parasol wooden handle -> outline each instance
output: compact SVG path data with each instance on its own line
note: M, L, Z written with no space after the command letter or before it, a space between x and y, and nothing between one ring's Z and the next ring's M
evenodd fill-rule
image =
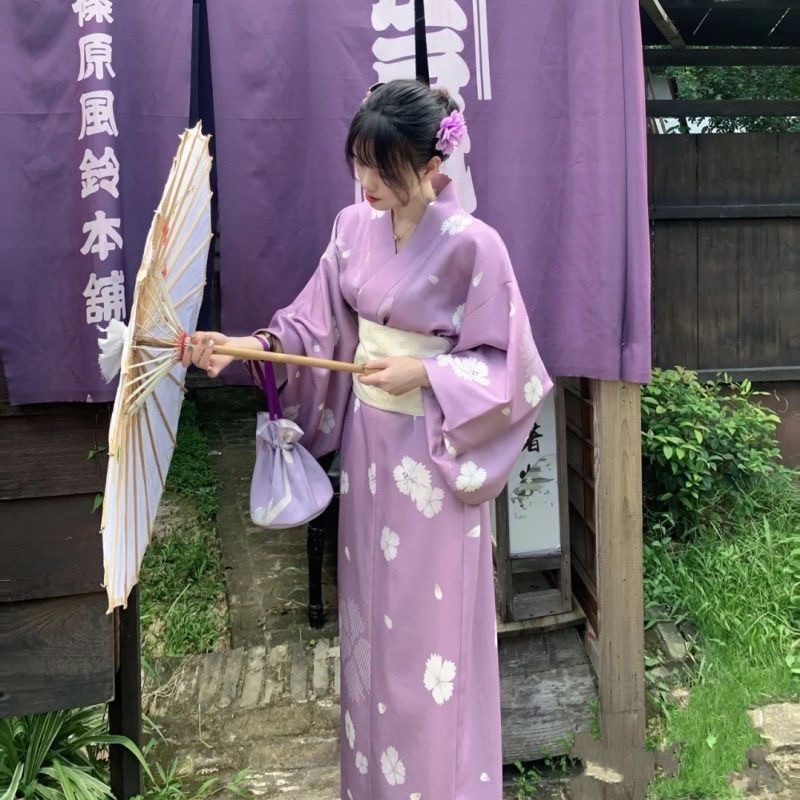
M337 371L343 371L361 374L367 374L375 370L366 370L363 365L347 362L276 352L224 346L214 346L214 354L227 355L242 360L266 361L289 364L307 367L314 367Z

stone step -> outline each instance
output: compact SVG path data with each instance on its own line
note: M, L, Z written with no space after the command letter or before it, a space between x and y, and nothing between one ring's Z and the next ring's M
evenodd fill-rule
M181 707L189 709L200 708L207 714L219 710L239 711L270 706L283 706L339 697L340 685L339 649L337 638L322 638L306 643L283 643L268 648L264 646L243 647L189 658L178 664L162 664L145 675L143 691L146 713L156 718Z

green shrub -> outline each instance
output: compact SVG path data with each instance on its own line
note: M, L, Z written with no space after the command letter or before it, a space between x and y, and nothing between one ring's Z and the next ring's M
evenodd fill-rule
M648 529L652 532L686 536L701 527L719 522L720 512L731 492L745 492L778 469L779 452L775 436L779 419L776 414L753 401L754 396L766 393L753 391L750 381L733 382L726 375L715 381L700 382L694 372L679 367L673 370L654 370L652 382L642 390L642 430L644 501Z

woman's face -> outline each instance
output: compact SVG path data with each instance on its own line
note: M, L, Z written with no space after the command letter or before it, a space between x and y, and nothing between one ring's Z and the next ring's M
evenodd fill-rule
M355 176L361 186L366 199L375 210L384 211L396 209L403 207L414 197L419 190L420 186L419 176L415 176L410 170L407 182L413 188L408 199L401 197L383 181L377 169L355 161Z

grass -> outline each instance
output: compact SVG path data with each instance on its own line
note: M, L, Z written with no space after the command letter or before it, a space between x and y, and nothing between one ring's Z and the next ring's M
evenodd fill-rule
M218 506L216 478L209 454L208 440L199 425L196 408L190 400L183 405L175 450L166 483L166 501L173 499L183 511L176 522L169 523L165 534L154 539L148 547L141 571L141 617L144 656L180 656L211 651L226 632L228 625L224 576L215 525Z
M798 474L784 470L750 494L731 503L720 525L705 531L689 543L679 545L666 538L645 543L645 593L648 606L667 607L673 620L690 620L699 631L700 640L686 680L691 696L686 708L663 701L663 717L658 735L661 745L679 742L681 769L675 778L660 778L652 785L651 796L657 800L704 799L720 800L738 796L729 783L728 774L743 767L747 750L761 741L746 717L747 708L798 697L800 617L797 612L800 581L800 483Z
M219 509L217 483L213 465L210 458L208 440L199 423L197 408L191 400L186 400L182 408L176 444L166 482L166 491L191 500L195 505L196 511L201 523L206 524L214 522Z

